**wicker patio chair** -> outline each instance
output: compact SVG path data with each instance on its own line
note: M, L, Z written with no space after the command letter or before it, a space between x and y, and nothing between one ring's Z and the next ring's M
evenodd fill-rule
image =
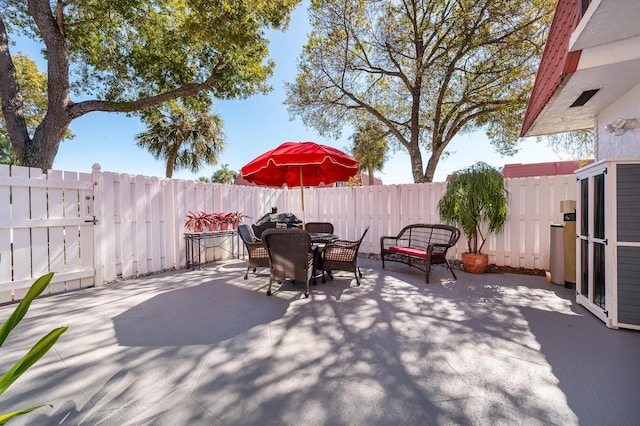
M255 237L251 227L246 224L240 224L238 227L238 232L248 252L247 269L244 276L245 281L248 277L249 269L252 268L254 273L256 272L256 268L261 267L269 267L269 258L267 250L264 247L261 240Z
M317 246L312 246L310 234L307 231L299 229L267 229L262 234L262 243L268 252L270 261L270 275L269 286L267 292L268 297L272 294L271 289L272 282L275 281L282 283L286 280L305 283L305 297L309 297L309 285L314 273L315 257L317 254Z
M305 224L305 230L310 233L321 233L334 234L334 227L332 223L328 222L309 222Z
M339 240L327 244L323 252L323 283L325 271L331 280L333 278L332 271L339 270L353 272L355 276L357 285L361 285L359 279L362 275L357 260L359 248L369 228L367 227L361 236L359 240L355 241Z

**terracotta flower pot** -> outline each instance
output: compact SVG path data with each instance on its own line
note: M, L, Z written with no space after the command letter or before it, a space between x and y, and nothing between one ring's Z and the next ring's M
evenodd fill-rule
M464 269L465 271L470 273L481 274L485 272L487 268L488 264L488 255L483 253L478 254L470 253L463 253L462 257Z
M221 223L220 225L220 229L223 230L228 230L229 226L229 223Z

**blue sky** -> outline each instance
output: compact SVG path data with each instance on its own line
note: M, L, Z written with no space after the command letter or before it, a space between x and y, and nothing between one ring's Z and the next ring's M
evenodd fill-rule
M303 2L293 13L289 29L284 33L276 31L269 32L271 58L276 62L276 68L270 83L274 89L268 96L257 95L245 100L216 101L216 112L224 121L226 147L217 166L206 166L196 173L177 169L172 177L180 179L195 179L199 176L210 176L224 164L228 164L230 169L237 170L263 152L273 148L286 141L312 141L329 145L345 150L350 146L350 131L344 132L341 138L337 140L320 137L315 130L306 128L299 119L291 120L282 102L285 98L284 82L295 79L297 60L310 29L306 9L307 2ZM72 140L62 142L52 168L59 170L81 172L91 172L93 163L98 163L103 171L163 177L165 173L165 165L135 144L135 135L146 130L137 118L128 118L123 114L93 112L71 122L71 131L77 136ZM558 156L543 143L538 143L533 137L525 140L516 156L504 158L494 152L485 135L481 133L458 135L448 146L449 156L440 160L433 181L444 181L447 175L480 160L497 167L512 163L531 163L561 160ZM411 166L408 154L403 149L391 154L382 172L375 173L386 184L412 183ZM46 71L46 66L40 55L38 45L22 38L17 45L11 47L12 54L22 51L38 62L41 71ZM423 159L425 166L429 156L423 153Z

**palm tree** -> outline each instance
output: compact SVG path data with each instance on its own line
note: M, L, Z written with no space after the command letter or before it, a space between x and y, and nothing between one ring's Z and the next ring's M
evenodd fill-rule
M233 184L238 174L235 170L230 170L228 164L223 164L221 169L217 170L213 175L210 182L229 184Z
M351 138L353 143L352 150L353 156L360 162L361 170L367 171L369 178L368 185L373 185L374 181L373 172L382 170L388 151L388 145L386 139L387 135L379 124L369 122L358 127Z
M147 122L148 127L146 131L136 135L137 145L150 151L156 159L164 159L166 163L166 177L171 179L174 169L184 168L196 173L204 165L215 165L218 161L218 154L223 150L224 146L222 126L222 119L216 115L209 114L185 108L175 103L169 103L166 112L159 109L142 117L143 121Z

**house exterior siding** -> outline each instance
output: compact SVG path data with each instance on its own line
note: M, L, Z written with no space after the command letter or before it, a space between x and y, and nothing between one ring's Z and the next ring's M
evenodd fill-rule
M597 129L597 150L596 159L615 158L638 158L640 155L640 128L632 129L627 131L622 135L618 136L605 130L606 125L612 122L618 118L637 118L640 126L640 85L638 85L607 107L598 117L600 124Z

